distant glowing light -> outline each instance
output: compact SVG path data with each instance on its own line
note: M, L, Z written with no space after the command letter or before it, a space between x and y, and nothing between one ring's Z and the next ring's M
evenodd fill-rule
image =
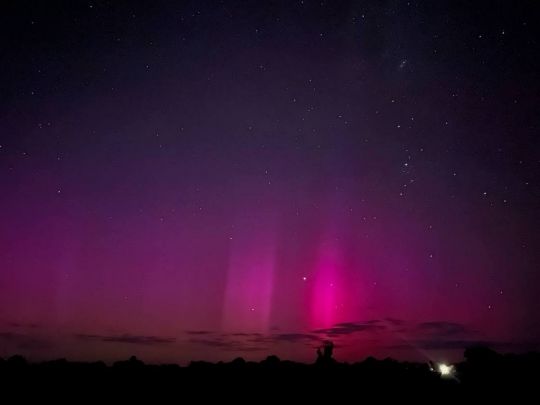
M301 280L306 281L307 279L307 277L305 276L301 278L303 279Z
M454 366L445 364L446 363L440 363L438 366L438 370L441 375L441 376L446 377L452 376L454 372Z

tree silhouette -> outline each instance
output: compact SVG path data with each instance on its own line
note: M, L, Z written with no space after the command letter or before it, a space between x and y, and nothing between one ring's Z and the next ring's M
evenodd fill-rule
M326 340L328 341L324 341L322 346L317 348L317 357L316 364L321 365L330 365L336 362L333 358L333 353L334 345L332 341Z

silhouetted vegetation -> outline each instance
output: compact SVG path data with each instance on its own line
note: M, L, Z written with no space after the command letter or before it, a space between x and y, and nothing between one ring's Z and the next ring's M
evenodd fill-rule
M501 355L485 347L467 349L464 354L465 361L454 365L454 372L449 376L443 376L429 363L398 362L392 359L378 360L372 357L356 363L339 363L332 358L333 344L327 341L318 351L314 365L281 360L276 356L270 356L260 362L251 362L239 357L230 362L214 363L195 361L184 367L172 364L160 365L148 365L133 356L129 360L116 362L110 366L102 362L86 363L69 361L62 359L37 363L29 363L21 356L16 355L6 359L0 359L0 378L7 388L16 384L29 387L47 387L47 391L76 389L94 393L104 389L125 389L132 394L140 390L156 388L170 390L180 396L196 394L202 399L209 397L236 398L245 397L247 392L258 392L262 396L296 395L315 398L321 395L329 395L333 397L356 395L376 395L381 398L415 392L420 396L428 392L445 394L447 398L469 394L475 392L484 396L504 391L519 393L533 391L538 382L540 359L539 353Z

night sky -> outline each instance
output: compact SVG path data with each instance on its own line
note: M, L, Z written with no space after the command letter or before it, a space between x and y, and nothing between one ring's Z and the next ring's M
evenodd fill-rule
M484 342L503 352L520 352L540 347L540 237L540 131L540 6L534 1L14 1L0 3L0 357L20 353L31 359L116 360L135 354L146 362L186 362L196 360L262 359L271 354L298 361L313 361L321 340L332 339L337 360L356 361L369 355L417 360L461 358L464 346Z

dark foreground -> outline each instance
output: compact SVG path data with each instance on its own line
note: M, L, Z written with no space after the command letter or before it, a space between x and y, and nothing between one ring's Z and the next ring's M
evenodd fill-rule
M187 368L176 365L147 365L135 358L108 366L104 362L82 363L60 360L31 364L18 355L5 360L0 359L1 392L5 395L15 394L20 402L37 397L42 399L61 398L76 402L90 398L105 399L115 398L158 397L165 395L179 401L189 403L214 399L227 401L259 403L271 399L285 402L289 399L301 399L315 402L337 400L361 402L365 399L415 398L420 402L445 402L452 399L463 400L479 398L530 398L531 403L537 403L537 389L540 385L540 354L500 355L484 347L465 351L465 361L455 365L451 375L442 376L436 365L401 362L389 359L377 360L370 358L358 363L339 363L331 359L313 365L283 361L272 355L260 363L249 362L239 359L226 363L192 362Z

